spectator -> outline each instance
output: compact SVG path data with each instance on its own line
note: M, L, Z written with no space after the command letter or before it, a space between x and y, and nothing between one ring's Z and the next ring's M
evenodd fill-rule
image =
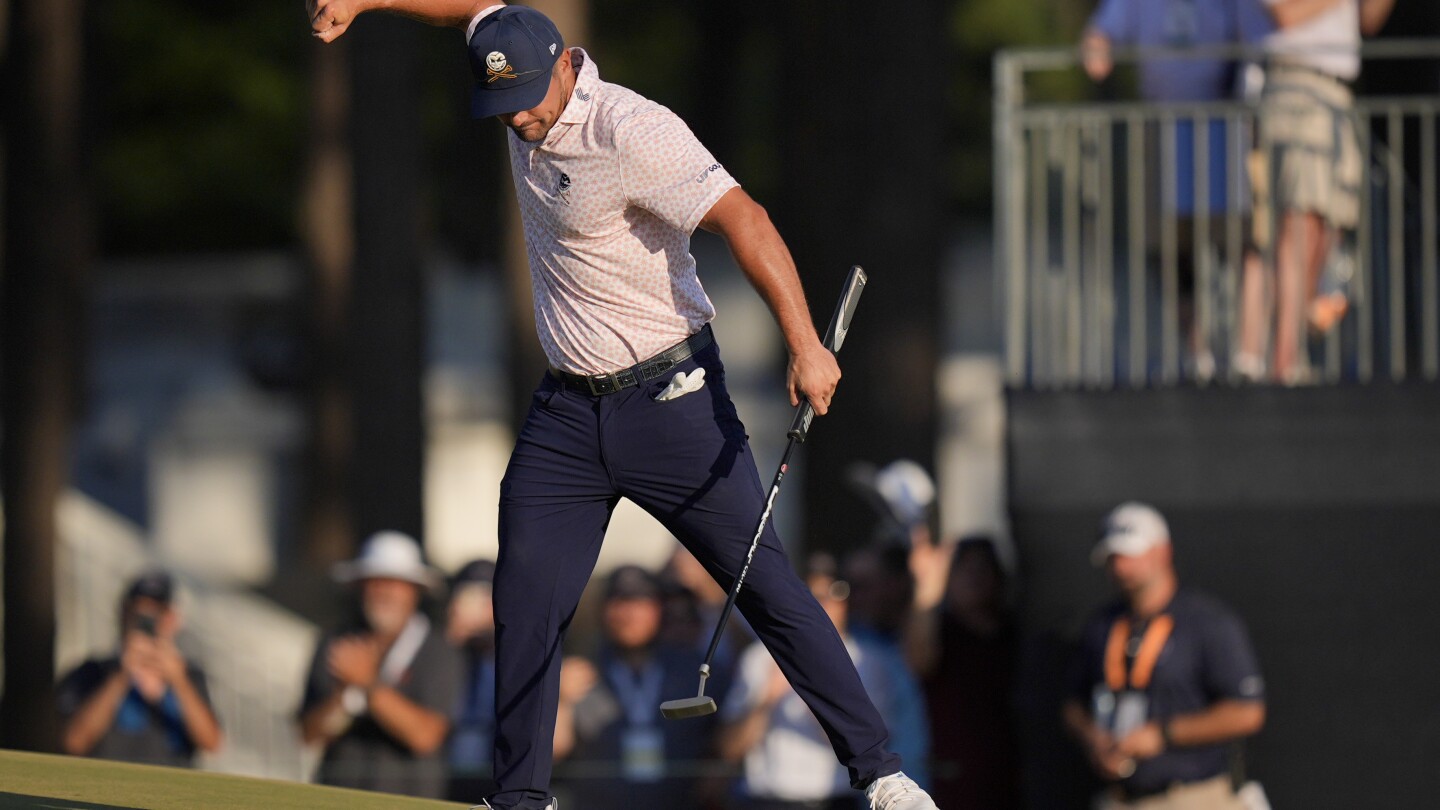
M459 693L453 716L449 750L450 778L449 799L460 801L486 795L494 790L492 757L495 716L495 627L492 597L492 587L495 565L492 561L480 559L469 562L456 573L451 582L446 633L450 645L461 653L463 663Z
M419 607L426 592L440 589L440 574L423 562L418 542L404 534L387 530L368 537L357 560L337 565L333 574L340 583L357 583L360 615L353 622L325 636L318 645L310 670L301 709L302 739L324 747L318 778L324 784L433 798L445 796L448 769L441 748L450 729L449 713L455 704L459 671L458 658Z
M1264 686L1243 622L1216 600L1178 585L1168 527L1156 509L1129 502L1116 508L1107 518L1092 560L1105 566L1121 597L1099 611L1085 628L1070 695L1063 708L1064 725L1084 749L1096 774L1110 785L1097 808L1163 810L1170 808L1240 808L1228 770L1227 745L1259 732L1265 717Z
M1204 250L1221 256L1228 241L1226 211L1247 212L1248 206L1234 196L1229 177L1231 144L1239 135L1222 117L1204 117L1208 177L1198 180L1195 176L1196 157L1200 149L1195 119L1181 117L1169 126L1174 145L1174 188L1170 197L1160 200L1164 168L1160 160L1162 133L1159 123L1146 128L1146 156L1147 200L1129 200L1128 205L1144 205L1147 215L1147 248L1153 265L1159 263L1163 217L1174 218L1182 328L1189 336L1192 365L1196 378L1207 379L1216 372L1212 346L1194 316L1197 253ZM1083 68L1094 81L1104 81L1113 70L1113 45L1125 45L1148 49L1184 50L1217 45L1257 43L1272 28L1258 0L1104 0L1089 22L1082 43ZM1211 102L1236 98L1240 76L1235 59L1178 56L1144 58L1138 63L1142 97L1153 102ZM1210 218L1206 234L1195 234L1199 200L1197 185L1203 185L1208 203L1205 212ZM1257 264L1259 259L1252 246L1243 247L1245 264Z
M713 755L715 716L664 723L658 705L669 697L694 693L702 654L693 649L668 645L659 641L662 613L662 587L658 577L637 566L618 567L608 578L602 610L603 645L595 663L575 656L564 661L555 743L555 757L569 761L570 787L584 792L586 810L650 807L697 807L704 803L694 768Z
M876 512L878 520L871 534L871 542L883 545L890 543L904 546L916 542L929 542L934 512L936 489L933 479L925 468L913 460L901 458L878 469L867 462L856 462L848 467L847 476L852 487Z
M745 810L785 810L807 808L818 810L855 810L859 805L845 770L836 763L825 731L790 685L765 647L757 642L742 652L734 684L721 705L720 755L727 761L744 763L739 790ZM806 582L844 641L870 698L887 718L896 702L897 687L892 666L869 646L856 640L848 631L850 584L837 578L835 561L822 553L811 557Z
M1273 326L1270 372L1276 381L1291 385L1308 378L1308 364L1300 352L1306 324L1316 331L1328 330L1343 317L1348 305L1341 289L1317 299L1320 274L1341 232L1357 226L1363 161L1353 118L1354 98L1349 86L1360 74L1359 37L1378 32L1393 8L1394 0L1264 0L1278 29L1265 40L1269 61L1262 102L1261 143L1268 146L1259 168L1278 221L1272 303L1265 293L1266 281L1257 270L1244 278L1241 349L1248 365L1262 369L1263 344Z
M938 805L951 810L1002 810L1019 807L1019 769L1017 744L1013 734L1012 700L1017 650L1015 632L1007 611L1006 578L991 538L967 537L952 545L917 543L911 554L911 567L917 582L914 614L906 637L908 658L922 682L928 704L934 765L932 794Z
M136 578L128 587L119 607L120 651L114 657L87 660L64 677L57 688L62 725L62 749L66 754L171 766L192 766L197 751L216 752L222 743L222 732L209 700L204 674L196 663L186 659L174 644L182 620L173 604L174 582L166 572L153 571Z
M665 619L662 625L662 635L666 641L696 649L702 656L707 652L728 594L705 569L695 556L678 543L661 576L665 589ZM728 621L712 664L712 671L729 674L734 665L738 652L754 640L754 634L742 616L736 611Z
M873 665L885 671L886 685L883 702L876 698L877 707L886 721L892 746L906 764L906 773L922 787L929 785L930 746L928 712L919 682L908 663L903 646L903 636L912 611L915 584L909 570L909 547L886 543L865 548L852 554L846 563L846 578L850 586L849 636L872 661Z

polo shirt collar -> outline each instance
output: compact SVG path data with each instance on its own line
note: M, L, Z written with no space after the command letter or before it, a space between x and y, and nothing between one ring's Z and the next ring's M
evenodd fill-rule
M588 120L594 97L600 83L597 66L591 57L580 47L571 48L572 56L579 56L583 62L570 98L557 121L557 124L582 124Z

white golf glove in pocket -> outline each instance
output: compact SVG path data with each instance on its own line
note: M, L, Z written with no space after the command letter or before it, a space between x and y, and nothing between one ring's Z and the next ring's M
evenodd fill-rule
M699 390L704 386L705 368L698 368L691 372L678 372L664 389L654 397L655 401L663 402L673 400Z

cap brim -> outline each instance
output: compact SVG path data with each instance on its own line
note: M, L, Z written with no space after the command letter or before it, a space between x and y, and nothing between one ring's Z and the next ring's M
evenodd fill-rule
M341 562L332 567L332 577L340 583L348 584L368 579L394 579L408 582L434 592L441 590L443 580L439 573L430 569L420 571L412 570L395 570L353 562Z
M1103 567L1111 556L1139 556L1164 543L1164 541L1139 539L1121 535L1116 535L1101 540L1094 548L1091 555L1092 564L1098 567Z
M481 82L476 82L472 89L471 114L473 119L481 119L528 110L537 106L544 100L549 88L549 71L543 71L541 75L533 78L523 84L496 89Z
M1108 559L1114 552L1107 541L1103 540L1092 549L1091 558L1092 565L1096 567L1103 567L1107 564Z

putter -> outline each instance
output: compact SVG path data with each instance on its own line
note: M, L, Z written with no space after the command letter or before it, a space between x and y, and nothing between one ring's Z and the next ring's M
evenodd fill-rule
M803 397L787 435L789 440L776 472L744 563L729 592L699 672L700 678L698 696L667 701L660 705L662 716L668 719L679 719L709 715L718 711L716 701L705 693L712 662L770 515L796 445L805 442L814 412L808 400ZM833 353L838 353L848 331L854 312L868 279L862 268L857 265L852 267L824 338L824 345Z

